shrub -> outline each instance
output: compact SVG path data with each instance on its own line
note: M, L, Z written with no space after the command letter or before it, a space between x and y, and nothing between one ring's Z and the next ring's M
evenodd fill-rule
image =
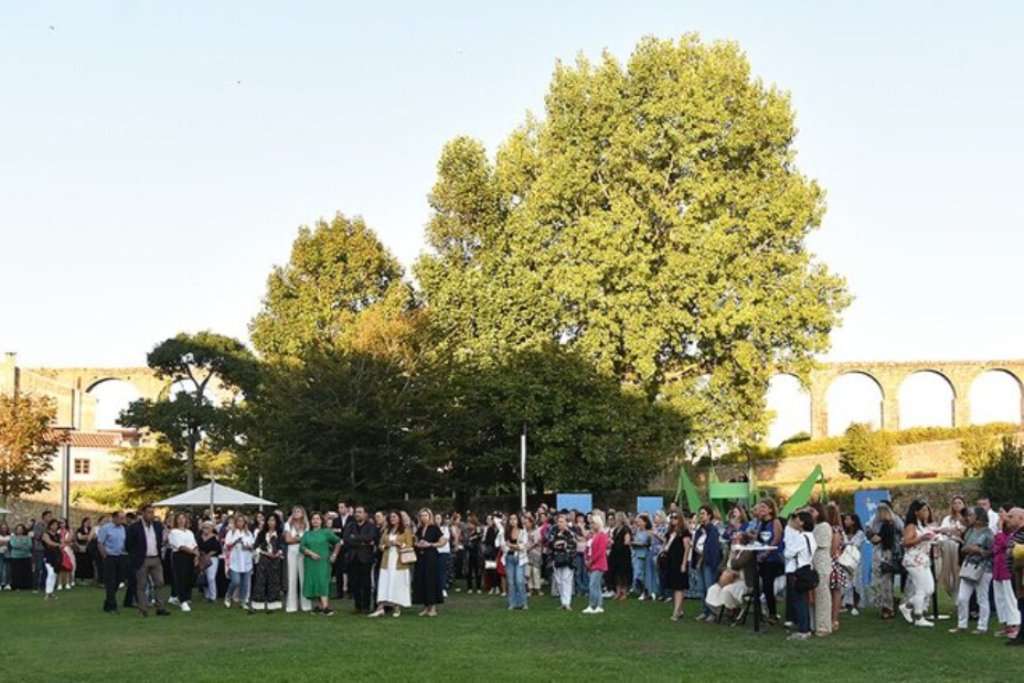
M844 436L844 442L839 453L839 463L841 471L856 480L875 479L883 477L896 466L895 452L888 434L882 431L872 431L869 424L851 424Z
M1024 444L1019 444L1011 437L1004 437L1000 449L995 453L990 461L984 465L981 472L982 486L982 491L989 496L995 505L1008 504L1021 505L1024 501Z
M964 475L969 476L980 476L984 468L992 459L999 449L998 434L993 432L993 430L980 427L973 427L968 429L961 439L959 458L964 467Z

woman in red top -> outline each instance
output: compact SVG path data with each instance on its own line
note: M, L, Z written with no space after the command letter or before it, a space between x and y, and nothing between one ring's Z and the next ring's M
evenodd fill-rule
M589 605L581 612L585 614L603 614L603 575L608 569L608 537L604 530L605 522L603 514L599 512L593 512L591 522L592 536L587 544L586 559L586 564L589 575Z

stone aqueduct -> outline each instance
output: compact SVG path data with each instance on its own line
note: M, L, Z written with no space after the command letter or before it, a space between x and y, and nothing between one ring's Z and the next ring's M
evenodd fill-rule
M954 427L970 424L971 409L969 399L971 384L985 372L997 371L1005 373L1015 380L1021 397L1017 420L1024 425L1024 360L984 361L839 362L819 364L802 383L810 398L810 428L812 439L828 436L828 390L834 381L845 375L856 374L867 376L877 385L881 396L879 424L885 430L900 430L899 390L904 380L917 373L933 373L945 379L952 392L951 422ZM73 424L87 431L95 428L94 401L90 396L90 391L105 381L120 380L130 383L142 397L155 399L169 389L168 382L155 376L151 369L144 367L112 368L53 368L17 369L13 354L0 361L0 365L5 365L7 372L0 372L0 390L4 389L4 375L12 375L14 383L26 391L37 391L57 397L60 424Z
M912 375L924 372L936 374L948 383L952 391L951 424L955 427L969 425L971 420L970 389L975 380L984 373L995 371L1006 373L1016 381L1021 397L1017 412L1018 422L1024 423L1024 360L1007 361L921 361L899 362L850 362L824 363L811 372L806 388L810 396L811 416L810 422L812 439L828 436L828 411L827 392L832 383L841 376L852 374L864 375L873 380L880 390L881 397L880 428L894 431L900 429L899 390L904 381Z

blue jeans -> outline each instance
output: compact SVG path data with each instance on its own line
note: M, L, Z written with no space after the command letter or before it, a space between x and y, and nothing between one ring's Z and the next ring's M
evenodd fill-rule
M591 570L589 573L589 606L592 610L603 606L603 571Z
M45 588L46 578L47 574L44 561L44 551L40 549L39 550L33 549L32 554L33 578L33 590L41 590Z
M575 563L575 571L574 575L575 589L576 594L581 595L587 595L589 589L588 582L588 574L586 570L584 555L583 553L577 553Z
M706 589L703 583L703 576L702 572L696 571L689 571L690 585L689 589L685 593L686 597L690 598L703 600L706 593Z
M706 598L707 592L717 581L716 568L703 565L700 570L701 582L703 585L702 598L703 612L709 615L716 616L716 612L703 600Z
M646 552L641 556L633 555L632 562L633 586L642 594L650 591L649 578L646 571L647 559Z
M238 592L238 598L240 602L244 604L248 602L249 596L250 576L252 572L238 572L230 569L230 582L226 598L229 599L235 595L236 589Z
M811 632L808 602L808 591L793 590L793 596L792 605L795 611L795 615L796 629L798 633L809 633Z
M657 554L652 551L647 560L645 567L647 586L650 593L656 599L662 597L662 588L660 578L660 573L657 566Z
M527 607L525 571L525 565L520 565L517 557L513 553L506 555L506 574L508 589L508 602L510 607L515 608Z

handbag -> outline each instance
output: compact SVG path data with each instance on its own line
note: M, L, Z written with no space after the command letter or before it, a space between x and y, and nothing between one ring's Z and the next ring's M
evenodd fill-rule
M850 574L854 574L861 561L861 553L859 549L852 545L847 545L838 559L839 565Z
M403 548L399 550L399 560L404 564L414 564L417 560L417 556L415 550L412 548Z
M813 590L818 586L820 579L819 575L812 565L808 564L797 568L794 574L794 588L801 592ZM813 551L810 546L810 542L805 538L809 549L813 556Z
M983 563L979 562L973 562L969 557L963 564L960 569L960 579L975 583L980 581L984 573Z

